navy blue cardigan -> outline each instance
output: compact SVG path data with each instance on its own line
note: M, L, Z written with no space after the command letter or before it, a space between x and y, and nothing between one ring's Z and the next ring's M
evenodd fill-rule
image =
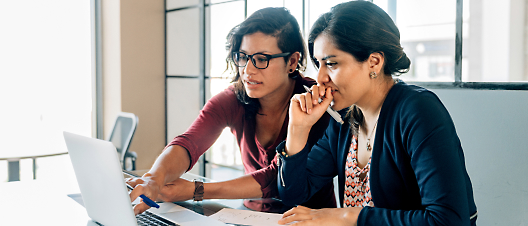
M476 213L471 182L466 170L463 151L452 120L447 110L435 94L423 88L399 82L392 87L383 103L379 118L371 160L370 179L371 193L375 207L364 207L359 214L358 225L476 225L476 217L470 222L470 217ZM342 125L330 119L331 121L324 135L311 150L306 147L296 155L286 157L280 154L286 142L281 143L277 148L280 157L278 183L280 197L285 204L293 205L302 203L338 174L340 203L343 203L345 163L351 140L351 132L348 120ZM346 114L346 109L340 112Z

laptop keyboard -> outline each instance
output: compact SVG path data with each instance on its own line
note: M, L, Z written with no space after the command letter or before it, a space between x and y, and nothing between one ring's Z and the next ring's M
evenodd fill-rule
M149 226L153 225L156 226L178 226L180 225L170 221L169 221L159 216L154 214L147 211L146 211L141 214L136 215L138 226L148 225Z

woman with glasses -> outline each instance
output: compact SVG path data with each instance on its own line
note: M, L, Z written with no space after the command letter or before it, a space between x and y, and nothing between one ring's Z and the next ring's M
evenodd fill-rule
M158 158L148 173L137 179L131 179L126 182L135 187L131 194L132 201L141 194L154 198L158 197L165 201L171 201L213 199L277 198L278 194L276 182L277 168L275 149L278 144L286 138L288 121L288 110L291 97L296 94L305 92L303 85L312 86L316 81L303 77L299 72L304 70L306 62L306 48L296 19L285 8L266 8L257 11L239 25L232 29L227 38L229 51L226 61L235 74L233 85L210 99L201 111L199 116L185 133L173 139ZM246 175L233 180L216 183L191 182L178 178L193 167L201 155L207 151L227 126L235 136L239 145ZM313 208L332 207L336 206L332 182L328 182L313 198L302 203ZM330 117L326 116L316 121L307 141L312 145L321 137ZM257 202L245 201L245 205L253 209L265 211L276 211L277 206ZM149 208L142 203L135 206L134 210L137 215Z
M279 187L280 198L287 204L301 203L311 197L317 190L337 176L339 183L339 197L343 208L332 208L316 210L300 206L287 211L278 223L284 224L297 221L296 225L475 225L477 213L470 179L466 171L463 151L452 120L448 112L435 94L429 90L397 80L392 77L408 71L410 63L400 44L399 31L389 16L379 7L369 1L352 1L334 6L330 12L324 14L315 22L309 37L310 56L319 70L317 79L318 85L312 87L312 93L296 94L291 101L287 140L276 148L280 154L279 181L284 182ZM340 110L345 118L343 125L331 120L323 138L311 148L306 143L311 126L318 120L333 100L333 109ZM324 99L320 104L318 98Z

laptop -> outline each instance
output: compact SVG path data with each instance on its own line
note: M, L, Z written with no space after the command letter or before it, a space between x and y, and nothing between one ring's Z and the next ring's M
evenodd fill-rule
M129 193L125 184L121 166L116 149L111 142L79 135L67 132L63 134L81 193L84 205L88 215L93 221L106 226L167 225L206 225L210 226L217 225L225 225L224 223L202 215L173 203L159 203L160 209L151 208L144 213L137 216L134 215ZM146 218L144 217L153 218L146 221L138 218Z

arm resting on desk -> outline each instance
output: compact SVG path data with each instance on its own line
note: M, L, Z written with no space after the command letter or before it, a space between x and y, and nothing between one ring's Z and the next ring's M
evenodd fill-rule
M221 182L204 183L204 199L235 199L258 198L262 197L262 193L260 185L251 175L246 175L232 180ZM166 184L161 190L158 198L164 201L173 202L189 200L193 198L194 190L194 182L193 182L180 178Z

